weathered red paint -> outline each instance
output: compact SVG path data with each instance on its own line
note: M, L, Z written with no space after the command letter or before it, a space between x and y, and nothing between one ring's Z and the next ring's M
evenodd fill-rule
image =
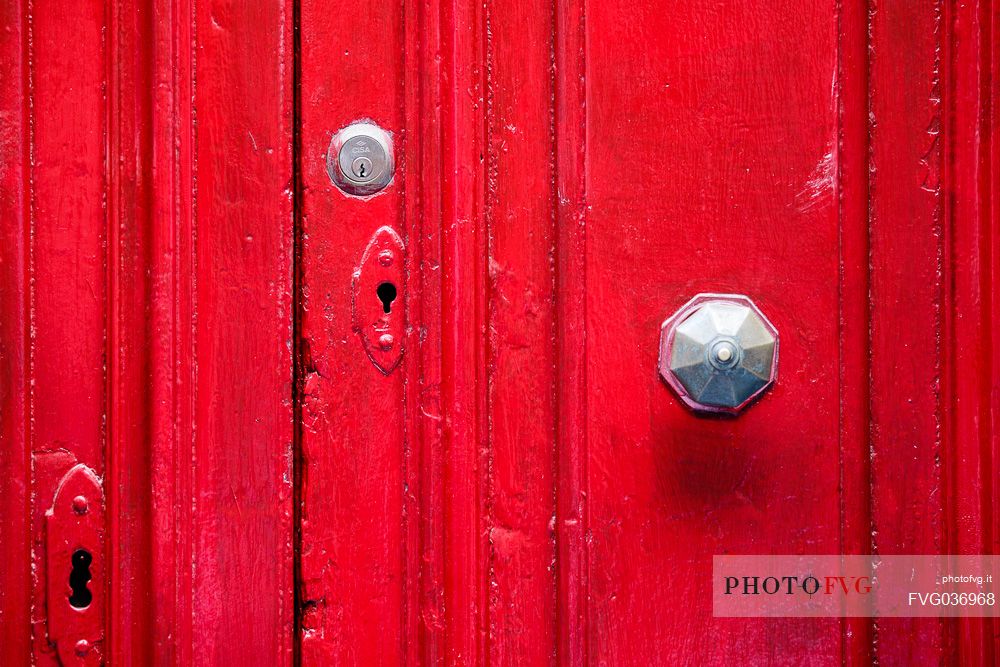
M0 571L0 637L4 664L58 664L46 621L48 568L44 514L52 505L58 482L73 465L85 464L103 481L106 501L106 576L103 655L112 664L281 664L291 662L294 643L292 316L293 174L292 149L292 6L279 1L244 6L172 0L67 3L34 0L4 3L2 12L3 116L0 269L2 388L0 470L0 537L5 561Z
M771 663L994 664L998 651L996 622L972 619L737 620L712 618L709 573L716 553L997 553L1000 542L998 475L1000 202L1000 14L992 0L682 3L588 0L341 2L149 0L63 2L24 0L0 7L0 369L0 639L4 664L60 664L53 548L70 537L45 530L60 480L81 464L104 486L103 563L98 649L110 664L716 664ZM687 411L656 373L662 320L701 291L747 294L782 336L778 382L736 419L710 419ZM332 133L358 119L379 123L395 140L397 176L386 190L366 199L343 195L328 179L325 160ZM389 314L373 292L386 279L400 288ZM377 260L391 246L396 257L389 267Z

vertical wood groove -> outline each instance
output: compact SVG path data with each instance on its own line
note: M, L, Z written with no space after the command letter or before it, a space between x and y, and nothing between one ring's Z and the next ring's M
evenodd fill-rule
M406 573L403 622L407 632L403 656L405 665L441 665L436 631L431 620L441 616L438 592L440 558L434 545L437 522L432 499L438 484L434 464L440 431L440 408L434 367L439 354L432 331L433 320L427 317L429 303L436 293L429 284L432 277L427 265L428 258L437 256L431 245L434 233L425 227L427 189L433 199L433 182L428 182L428 160L432 159L431 145L423 140L434 115L427 104L428 92L425 70L433 67L427 47L433 36L427 25L426 3L410 1L404 3L403 25L404 57L404 113L406 130L402 147L405 233L408 247L407 319L427 328L426 335L408 339L409 358L401 367L406 374L404 435L407 491L405 509Z
M841 0L837 5L838 47L837 101L839 134L837 163L839 240L839 359L840 553L870 553L872 544L872 492L870 466L870 331L869 192L868 188L870 153L869 130L869 4L867 0ZM872 640L872 622L868 619L845 619L841 624L841 663L850 664L867 660Z
M485 251L483 225L484 178L482 48L482 3L448 0L442 4L441 21L444 86L441 100L443 156L442 165L442 400L446 425L444 442L445 464L444 547L447 568L445 572L446 658L451 664L478 665L484 649L481 633L485 596L482 484L483 401L484 301L483 281Z
M27 486L26 490L28 514L26 520L28 539L30 569L35 565L35 542L33 518L36 514L34 449L36 440L34 416L35 404L34 376L35 372L35 311L34 306L35 290L33 277L35 268L35 190L33 165L35 152L34 99L33 0L24 0L23 7L25 85L26 125L26 149L27 159L24 166L26 181L25 204L25 277L24 306L27 316L25 336L26 358L26 450ZM37 640L37 625L34 618L35 595L35 575L32 575L27 593L29 598L30 641L32 646L32 662Z
M995 246L996 217L990 217L998 184L990 180L994 130L997 122L992 105L991 76L996 67L991 38L992 26L997 20L991 2L965 3L946 2L943 7L942 46L942 88L945 100L942 144L946 149L943 160L945 198L942 202L945 282L941 296L946 329L941 356L946 370L942 406L948 450L945 460L948 512L945 523L948 553L994 553L995 481L1000 472L991 446L996 437L990 415L996 404L989 395L997 380L994 327L990 304L995 300L996 257L990 252ZM950 626L953 654L964 664L994 664L997 650L994 636L997 619L960 619Z
M30 287L29 256L30 220L30 116L27 27L28 21L27 2L8 2L0 11L0 58L4 62L6 76L0 78L0 113L5 120L0 129L0 216L4 223L0 227L0 377L0 538L6 550L5 565L0 571L0 644L4 647L5 657L14 664L27 664L30 659L32 628L30 611L32 586L30 518L31 514L30 407L30 365L29 358L30 316L28 298Z
M152 266L151 243L154 219L151 215L152 123L152 53L140 45L151 33L151 3L130 1L108 5L107 118L105 171L108 245L106 266L109 285L106 316L106 458L108 462L106 483L110 524L108 532L109 573L106 653L123 662L152 663L153 620L149 586L143 582L153 581L151 566L151 473L149 445L155 399L152 388L153 334L148 315L152 300L148 270Z
M153 602L156 620L154 665L191 665L195 651L193 522L197 506L193 484L195 456L198 373L197 322L197 133L194 101L197 75L196 1L192 0L162 0L153 4L154 79L157 83L153 107L153 205L157 221L153 241L153 317L157 343L154 347L153 378L157 398L153 411L152 502L153 524L161 538L154 541L153 564L159 580L166 584Z
M482 56L481 61L483 85L482 104L483 132L483 156L482 163L484 182L482 229L484 255L482 265L484 299L482 333L483 361L481 430L483 434L480 447L482 471L481 532L485 539L485 548L482 556L483 586L481 620L482 645L479 664L488 665L493 663L501 635L497 623L503 624L503 615L496 613L495 605L500 583L497 577L498 558L496 537L498 525L496 512L497 496L495 473L497 444L494 429L497 381L497 343L494 332L497 325L495 287L491 269L497 261L495 208L497 204L498 157L494 150L495 122L496 113L495 104L494 42L491 22L494 12L493 0L483 0L482 5L481 48Z
M556 266L556 355L557 373L561 379L557 402L557 573L558 658L561 664L582 665L589 661L589 633L587 483L587 414L586 213L587 209L586 20L585 0L555 0L556 17L554 50L555 80L556 222L557 227Z
M303 273L303 199L302 100L300 83L302 78L301 27L301 2L293 0L291 26L292 35L291 56L291 159L292 235L291 336L292 440L291 444L292 470L292 610L292 666L301 667L303 658L301 642L304 605L304 586L301 555L303 546L303 499L304 461L302 420L306 370L304 364L307 342L304 336L302 319L304 277Z

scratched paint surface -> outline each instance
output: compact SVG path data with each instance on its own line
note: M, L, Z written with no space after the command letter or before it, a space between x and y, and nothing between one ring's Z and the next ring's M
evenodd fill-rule
M326 174L326 153L333 133L356 120L371 119L401 142L403 126L400 81L403 64L398 27L402 21L399 4L349 3L333 11L322 2L303 2L301 9L301 164L299 354L301 405L300 578L301 646L303 664L398 664L404 647L402 617L404 588L414 583L404 566L404 475L414 459L409 456L403 421L403 373L399 370L386 376L372 364L354 328L353 312L368 314L383 311L375 281L358 280L358 294L352 292L355 271L379 227L388 226L401 233L402 209L402 175L398 171L390 188L366 200L342 195ZM402 283L390 307L397 322L405 308ZM416 347L415 331L392 344Z
M967 303L972 285L950 292L945 271L963 252L981 253L977 232L961 232L961 249L942 241L946 219L938 176L952 167L941 151L941 53L955 39L943 20L988 42L990 14L965 10L949 17L904 3L878 3L877 11L845 3L736 3L717 7L569 1L552 4L403 3L401 25L394 9L350 8L349 32L305 3L303 172L306 176L303 271L304 400L303 515L304 664L379 654L429 664L698 664L893 660L991 662L995 649L986 623L718 620L711 617L708 575L713 553L942 550L958 502L974 514L964 549L991 550L992 490L953 487L940 457L949 452L956 470L991 464L991 436L977 428L996 367L959 381L974 406L960 412L941 391L950 354L944 304ZM737 420L702 419L682 408L655 374L659 323L697 292L739 292L751 295L783 334L779 384ZM347 277L369 235L379 224L395 224L407 240L406 304L412 331L396 381L359 364L359 341L344 330ZM377 113L399 137L403 170L387 193L363 206L329 188L317 153L341 124ZM340 366L368 414L357 419L316 363L345 356ZM401 75L359 60L358 42L405 58ZM985 53L970 48L953 80L965 82ZM934 427L948 420L976 436L968 445ZM961 325L970 345L986 345L993 336ZM880 53L908 44L904 67ZM969 83L964 94L981 104L989 90ZM985 160L990 147L978 143L966 159ZM384 593L374 599L358 593L374 584ZM968 314L984 322L991 309Z
M360 401L380 415L383 397L393 397L403 417L403 482L382 458L396 449L395 422L374 442L354 438L356 462L304 450L304 501L358 485L357 474L402 485L403 500L372 506L357 497L350 517L309 523L303 532L306 664L361 655L372 627L365 600L344 603L344 589L383 580L382 560L311 560L311 552L372 517L403 529L397 635L410 662L473 664L678 664L865 661L871 658L989 662L995 650L984 624L912 623L906 630L862 621L732 621L711 619L707 578L713 553L939 551L957 515L942 494L951 473L939 463L947 451L962 469L989 464L991 436L976 428L995 369L965 378L974 408L958 412L939 391L950 353L942 304L968 300L972 285L949 293L941 264L950 254L981 253L975 232L962 232L962 249L946 245L940 173L952 168L941 151L941 54L956 34L942 29L945 20L987 42L994 16L982 9L948 15L902 3L878 3L872 10L846 3L736 3L717 7L569 1L552 4L403 4L403 24L387 31L388 12L356 9L373 23L350 22L350 34L306 10L305 122L331 88L363 97L332 116L316 139L303 132L304 173L338 123L403 104L403 176L363 218L321 179L305 200L350 212L318 223L306 205L305 246L326 249L347 236L397 218L382 207L402 195L409 262L405 301L415 333L401 368L402 395L389 383L374 404L364 379ZM738 420L703 419L682 408L655 374L659 323L693 295L704 290L750 294L783 334L778 385ZM314 319L317 295L333 323L347 297L345 275L365 241L353 240L344 268L329 274L326 256L304 257L307 319ZM347 42L357 39L406 58L400 85L370 99L372 77ZM951 490L978 518L964 548L991 550L992 491ZM305 403L311 420L336 414L311 392L324 382L307 376ZM968 445L934 428L942 414L977 437ZM969 47L953 81L965 81L985 53ZM314 364L314 343L343 329L303 327ZM381 525L369 536L391 550L396 540ZM968 83L964 94L981 104L990 89ZM962 328L972 345L986 345L993 335ZM905 67L882 54L906 43ZM984 161L989 145L965 146ZM329 617L332 593L343 616ZM346 584L329 573L346 567ZM326 63L352 61L343 72Z
M4 665L58 664L47 626L46 587L65 589L71 563L48 570L43 521L61 477L77 463L87 465L105 485L104 577L89 583L107 593L100 650L110 664L289 664L293 651L292 360L292 93L291 6L280 2L237 4L128 0L118 3L9 2L2 6L3 113L2 164L2 391L0 461L0 536L5 564L0 570L0 634Z
M46 627L47 568L44 518L60 478L79 462L95 471L107 497L104 653L110 664L411 665L996 664L997 626L976 620L713 619L708 581L713 553L980 553L1000 550L997 516L1000 292L998 116L1000 15L992 2L744 0L722 4L610 0L336 2L161 0L65 3L31 0L0 7L0 226L0 637L4 664L59 664ZM655 373L660 323L697 292L745 292L782 335L778 383L738 419L701 418L685 409ZM373 285L352 278L374 233L387 225L404 239L394 309L403 361L387 375L371 364L352 314L382 309ZM326 177L326 151L333 133L357 119L375 122L393 134L398 170L386 191L366 199L344 196Z
M712 620L709 589L712 553L839 552L838 386L837 382L839 262L834 152L837 146L836 49L835 2L736 4L707 13L693 4L639 20L627 3L599 3L588 16L588 158L586 252L587 401L586 445L590 612L587 638L589 654L629 665L654 656L665 662L734 663L746 655L799 656L820 665L840 657L841 630L837 622ZM683 408L655 377L659 323L698 292L747 293L781 333L781 356L777 386L737 419L705 419ZM613 54L625 39L649 43L637 76L619 76ZM624 190L614 166L626 151L654 177L637 179ZM633 117L638 109L660 109L658 116ZM783 21L794 9L804 20ZM686 633L691 640L682 644L670 639ZM747 648L767 636L767 647Z

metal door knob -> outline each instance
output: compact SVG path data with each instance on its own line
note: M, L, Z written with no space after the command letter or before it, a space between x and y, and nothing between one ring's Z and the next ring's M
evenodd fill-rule
M703 293L696 296L662 324L659 360L659 373L687 406L700 412L737 414L769 387L774 381L777 369L778 347L778 332L749 298L743 295Z

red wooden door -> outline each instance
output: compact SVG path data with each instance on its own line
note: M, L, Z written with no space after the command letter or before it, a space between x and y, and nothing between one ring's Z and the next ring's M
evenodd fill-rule
M993 3L907 0L694 3L606 0L419 2L120 0L114 3L6 2L0 12L0 158L0 640L2 664L349 665L995 664L997 624L991 619L731 619L712 616L712 557L719 554L996 553L998 460L1000 265L997 10ZM775 383L736 417L705 416L688 408L658 372L662 323L701 292L747 295L776 329L781 353ZM389 185L374 195L348 195L329 178L331 138L361 120L389 133L396 169ZM82 585L94 595L86 605L71 599Z

